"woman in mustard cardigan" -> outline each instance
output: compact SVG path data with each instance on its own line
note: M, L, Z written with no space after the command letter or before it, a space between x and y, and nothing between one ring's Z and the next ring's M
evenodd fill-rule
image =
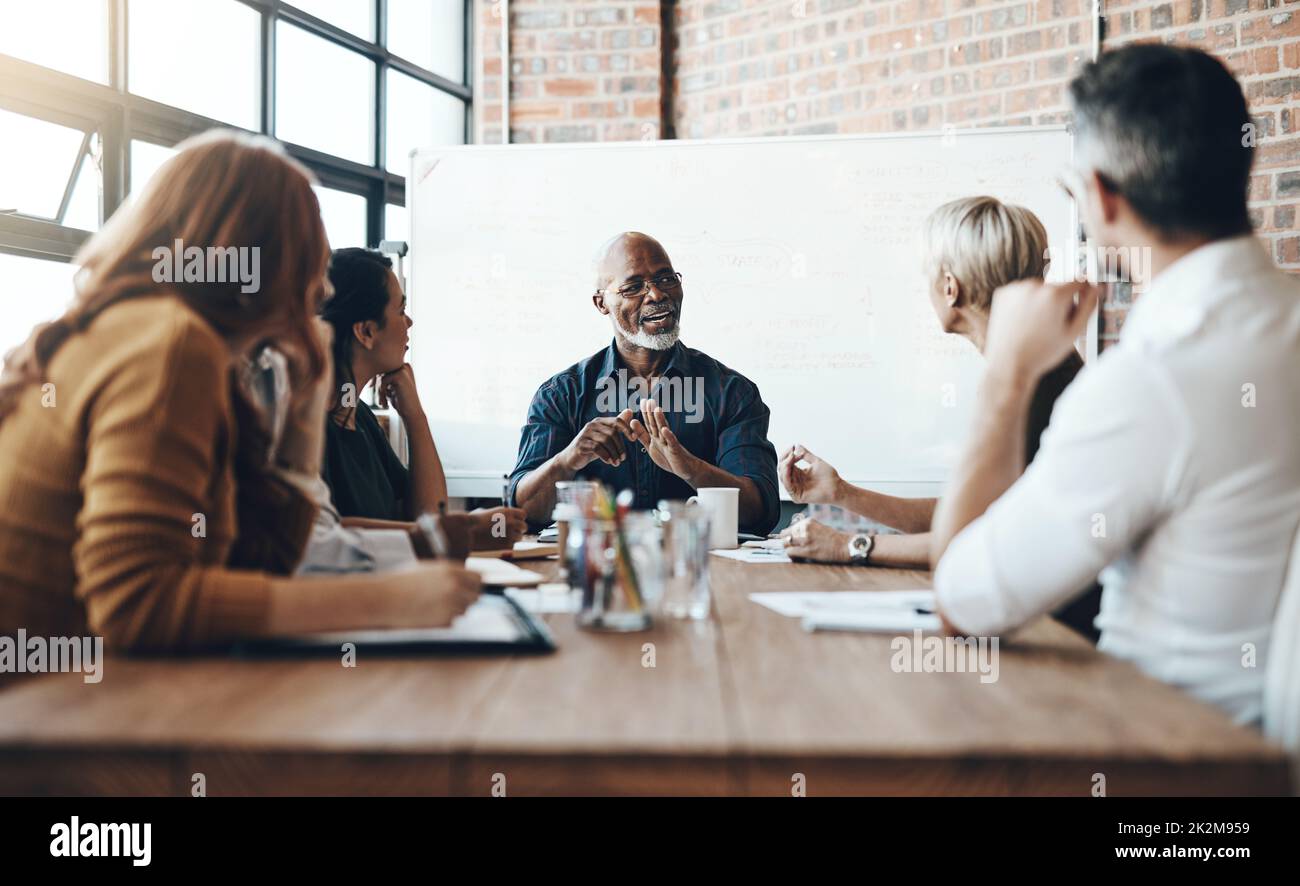
M82 250L73 307L9 355L0 378L0 635L102 636L109 649L170 651L224 645L235 639L318 631L447 624L477 597L479 579L459 566L430 562L400 573L292 579L316 510L305 490L320 471L324 411L332 389L328 331L313 318L325 293L329 249L309 173L268 138L213 132L187 141L131 205L124 206ZM269 345L287 358L293 393L275 430L244 389L240 367Z

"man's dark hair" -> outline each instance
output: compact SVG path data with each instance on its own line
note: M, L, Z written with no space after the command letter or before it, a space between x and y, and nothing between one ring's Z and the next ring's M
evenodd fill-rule
M361 248L343 248L332 252L328 274L334 293L321 305L320 314L333 328L333 354L336 380L340 384L357 381L352 378L353 326L356 322L374 321L381 330L386 323L384 315L389 300L388 275L392 260L381 253Z
M1146 223L1171 240L1195 235L1217 238L1251 232L1246 201L1254 150L1247 104L1239 83L1220 61L1201 50L1142 42L1107 52L1085 67L1070 85L1078 143L1082 149L1082 161L1101 174L1106 184L1124 197Z

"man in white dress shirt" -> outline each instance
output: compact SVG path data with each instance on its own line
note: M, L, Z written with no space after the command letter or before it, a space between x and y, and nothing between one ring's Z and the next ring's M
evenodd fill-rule
M1096 305L1096 290L1086 285L1021 282L999 292L987 334L988 368L976 424L952 483L934 518L932 551L939 608L949 630L978 636L1004 633L1060 605L1100 572L1104 589L1099 617L1100 648L1223 709L1240 722L1259 721L1269 638L1293 540L1300 522L1300 284L1279 271L1252 232L1246 208L1254 129L1240 87L1220 62L1197 50L1142 43L1104 54L1071 84L1077 138L1072 192L1094 247L1148 249L1153 280L1128 317L1119 343L1083 371L1059 400L1033 465L1020 477L1026 410L1037 379L1065 355Z

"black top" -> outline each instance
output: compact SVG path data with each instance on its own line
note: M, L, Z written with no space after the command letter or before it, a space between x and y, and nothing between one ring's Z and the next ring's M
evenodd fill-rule
M1055 402L1083 367L1083 362L1077 352L1072 351L1062 363L1042 377L1031 401L1027 424L1026 451L1026 463L1031 462L1038 451L1041 435L1048 427ZM1084 636L1096 644L1099 634L1093 623L1099 612L1101 593L1101 586L1094 581L1088 588L1052 613L1056 619Z
M1055 403L1085 364L1076 351L1072 350L1065 360L1042 377L1036 389L1030 405L1026 430L1026 465L1033 460L1038 450L1041 436L1048 426Z
M394 520L409 520L411 489L409 472L397 457L376 417L365 403L357 403L354 430L341 427L330 417L326 417L326 443L321 475L330 489L333 503L341 516Z

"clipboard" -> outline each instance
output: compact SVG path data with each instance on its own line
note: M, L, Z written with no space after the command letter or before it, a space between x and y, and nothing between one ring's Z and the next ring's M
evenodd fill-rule
M344 643L353 643L358 651L371 655L510 654L543 654L553 652L558 648L547 625L505 594L486 589L477 601L449 627L440 628L351 630L241 641L235 648L236 654L251 657L312 654L339 655Z

